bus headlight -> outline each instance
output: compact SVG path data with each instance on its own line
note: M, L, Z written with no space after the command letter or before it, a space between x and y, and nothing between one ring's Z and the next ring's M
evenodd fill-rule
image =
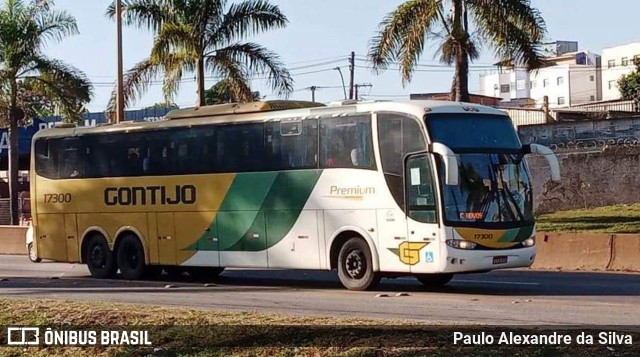
M533 238L529 238L527 239L521 243L523 247L531 247L535 245L535 239Z
M464 240L447 240L446 243L451 247L458 249L468 250L472 250L476 248L477 244L476 243Z

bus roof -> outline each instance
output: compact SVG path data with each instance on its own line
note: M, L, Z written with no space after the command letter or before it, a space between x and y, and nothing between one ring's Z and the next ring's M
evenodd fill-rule
M129 121L116 124L104 124L93 127L78 127L71 125L66 125L38 131L33 138L68 136L115 132L125 132L154 129L218 123L234 123L254 121L264 121L291 118L307 118L331 115L335 116L378 111L396 111L414 115L419 118L426 114L447 113L476 113L506 116L506 112L493 108L476 104L446 101L424 100L408 100L404 101L341 101L325 104L301 101L263 101L240 104L234 103L173 110L166 115L166 120L151 122L137 122Z

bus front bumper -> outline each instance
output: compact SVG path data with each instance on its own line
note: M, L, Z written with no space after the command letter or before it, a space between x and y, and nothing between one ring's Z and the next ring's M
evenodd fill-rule
M486 271L498 269L529 267L532 265L535 259L537 248L535 246L531 247L505 250L465 250L446 247L446 258L443 271L445 273L458 273L463 272Z

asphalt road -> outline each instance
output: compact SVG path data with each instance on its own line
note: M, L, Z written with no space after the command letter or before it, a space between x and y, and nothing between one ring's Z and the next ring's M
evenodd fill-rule
M355 292L343 289L333 272L238 270L227 270L209 286L205 286L203 281L194 281L187 277L150 281L98 280L90 278L86 266L46 262L32 264L26 256L0 256L0 295L15 298L45 298L144 303L205 309L269 312L298 315L321 315L393 319L406 319L437 323L455 324L542 325L552 324L593 325L638 325L640 321L640 275L633 274L548 272L524 270L497 271L485 274L458 275L446 288L426 289L413 278L384 279L377 291ZM394 296L403 291L410 296ZM382 292L389 297L375 297Z

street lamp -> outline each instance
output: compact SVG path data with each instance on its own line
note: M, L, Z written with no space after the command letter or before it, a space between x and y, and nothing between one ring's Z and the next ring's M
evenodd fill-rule
M336 67L332 69L339 71L341 77L342 83L344 94L344 99L347 100L347 97L345 84L343 75L340 67Z
M122 43L122 0L116 0L116 16L117 38L117 78L116 101L116 106L117 108L115 120L116 123L123 121L124 115L123 80L123 66Z

